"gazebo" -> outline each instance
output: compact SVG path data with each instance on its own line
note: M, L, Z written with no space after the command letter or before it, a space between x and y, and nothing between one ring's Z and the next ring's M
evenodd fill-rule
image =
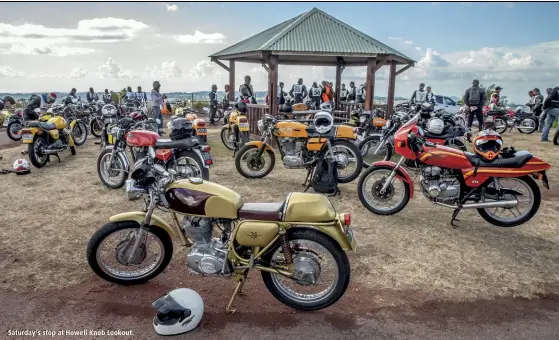
M371 109L373 105L376 71L386 65L390 66L388 95L387 102L387 114L392 114L394 103L395 77L409 68L414 66L415 61L392 48L363 33L318 9L314 8L309 11L299 15L211 55L211 61L216 63L229 72L229 84L232 90L235 90L235 62L259 63L268 71L268 89L269 101L268 112L276 115L278 106L277 99L278 65L334 66L336 70L335 89L335 104L338 109L340 102L341 75L346 66L367 66L365 90L365 109ZM235 93L231 90L229 100L233 102ZM397 65L403 65L400 69L396 71Z

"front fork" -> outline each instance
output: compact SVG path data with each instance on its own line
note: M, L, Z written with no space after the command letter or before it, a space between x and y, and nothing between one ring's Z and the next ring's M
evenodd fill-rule
M151 217L156 206L153 193L150 192L150 203L146 210L146 215L144 220L139 230L136 234L134 238L134 243L131 250L127 260L127 264L133 263L134 257L142 241L146 238L149 226L151 221Z
M388 178L387 178L380 191L381 194L384 194L389 186L392 182L397 173L397 171L406 158L402 156L396 165L393 169Z

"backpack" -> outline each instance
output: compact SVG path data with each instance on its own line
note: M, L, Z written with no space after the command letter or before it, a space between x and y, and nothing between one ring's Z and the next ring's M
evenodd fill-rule
M316 193L330 194L334 196L340 193L338 186L338 173L336 165L336 162L331 161L326 159L321 159L316 165L314 174L310 185Z
M468 105L475 106L480 105L481 97L481 89L478 87L472 87L470 90Z

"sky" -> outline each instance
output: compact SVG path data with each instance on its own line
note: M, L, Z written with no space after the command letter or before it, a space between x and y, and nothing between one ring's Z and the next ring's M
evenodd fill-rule
M291 3L3 3L0 9L0 92L27 92L68 91L73 87L85 92L91 86L98 90L119 90L126 86L141 86L149 91L154 80L161 81L163 92L187 92L205 90L215 83L221 90L228 79L227 72L209 60L209 55L277 24L316 7L417 61L415 66L397 77L395 95L409 97L421 81L431 86L435 94L460 97L475 77L487 86L495 83L504 88L502 94L518 104L528 100L527 90L537 87L544 91L559 84L559 38L556 25L559 3L515 2L487 3L480 2L356 3L297 2ZM313 81L335 80L334 67L279 66L279 79L289 87L301 76L309 86ZM244 75L251 75L255 90L267 90L267 73L260 65L243 63L236 66L236 85L240 84ZM365 67L348 67L343 73L342 82L364 83ZM387 92L387 66L377 71L375 95L384 96Z

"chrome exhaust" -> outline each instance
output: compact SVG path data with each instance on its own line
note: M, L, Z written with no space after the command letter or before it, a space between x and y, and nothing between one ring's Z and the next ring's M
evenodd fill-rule
M58 149L44 150L43 153L45 155L52 155L62 152L66 150L66 148L62 148Z
M518 205L518 201L516 199L514 200L486 202L466 204L462 205L461 209L468 209L491 208L513 208ZM459 209L458 205L450 205L438 202L434 202L435 204L443 206L448 208L455 209Z

